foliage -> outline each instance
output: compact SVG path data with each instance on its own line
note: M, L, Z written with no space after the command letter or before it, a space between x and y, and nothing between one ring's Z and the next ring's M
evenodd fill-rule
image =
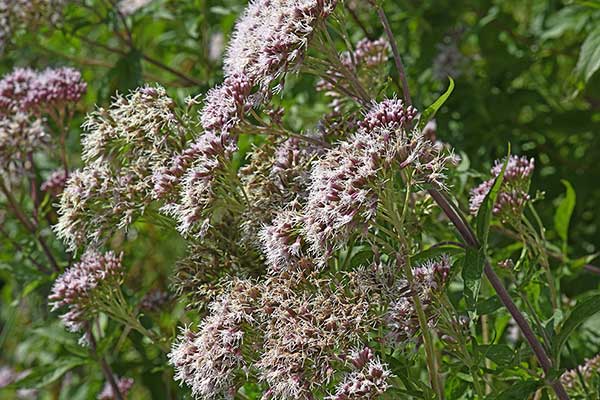
M54 399L122 398L351 399L453 399L595 398L600 395L599 268L592 264L598 252L599 153L600 5L595 2L503 1L451 2L447 1L259 0L161 0L81 1L49 0L0 3L0 368L0 397Z

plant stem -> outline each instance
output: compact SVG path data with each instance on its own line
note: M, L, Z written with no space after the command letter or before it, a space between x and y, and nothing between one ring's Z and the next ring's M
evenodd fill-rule
M117 400L124 400L114 376L114 375L109 365L103 356L99 355L97 351L97 346L91 327L88 326L86 332L90 344L90 348L94 356L99 362L104 375L107 381L112 388L114 395Z
M412 105L412 101L410 95L409 87L403 63L402 62L395 39L388 20L382 7L378 5L375 5L377 9L377 13L380 20L383 26L391 47L393 56L398 74L402 83L403 93L404 100L407 106Z
M0 176L0 189L8 201L10 207L17 218L23 225L34 237L42 249L47 258L50 263L52 268L55 272L59 272L60 270L59 266L50 249L39 233L37 232L36 227L29 219L21 209L18 203L7 186L5 184Z
M484 266L484 273L500 299L518 325L525 338L531 347L543 370L547 376L553 368L552 362L521 312L518 309L500 279L494 271L487 259ZM440 192L434 189L430 189L429 193L436 202L442 209L446 215L455 226L465 241L467 245L475 249L480 249L480 244L470 227L449 200ZM568 400L569 397L559 379L557 379L549 383L560 400Z
M440 381L435 354L435 350L427 318L425 314L418 294L415 290L414 277L413 277L409 258L402 260L400 255L398 253L397 257L399 265L404 265L404 271L411 288L411 294L417 315L423 339L430 381L437 398L441 400L444 399L443 389Z

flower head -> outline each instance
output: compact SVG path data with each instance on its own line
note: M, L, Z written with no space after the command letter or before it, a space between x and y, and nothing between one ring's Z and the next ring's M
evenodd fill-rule
M39 72L26 68L16 68L9 74L0 79L0 110L17 110L27 112L44 111L51 107L77 102L85 94L87 87L78 70L66 67L60 68L49 68Z
M262 248L267 260L267 264L270 270L275 271L292 268L302 255L302 242L300 234L300 215L297 211L289 210L284 210L275 217L270 225L267 225L260 231L259 236Z
M567 389L572 390L577 389L581 387L581 383L580 376L586 381L590 380L594 375L600 373L600 354L590 359L586 359L584 363L578 366L574 369L568 370L563 373L560 378L561 382Z
M224 61L224 68L226 76L243 75L265 87L300 61L311 37L318 28L318 24L325 20L333 11L336 5L337 0L254 0L249 5L236 24L232 39L229 44Z
M450 260L446 255L438 259L432 259L412 269L413 279L413 286L405 279L398 280L391 294L391 300L385 317L389 330L388 339L395 343L402 343L412 338L420 328L413 296L417 294L431 325L435 322L436 317L435 312L431 305L435 299L435 293L441 291L448 277L450 269Z
M96 296L100 295L103 290L113 290L114 286L119 284L123 277L123 272L121 262L122 255L117 255L111 251L103 254L93 251L88 251L82 256L81 260L58 277L54 284L48 297L53 311L64 308L69 310L60 317L67 328L74 332L81 331L84 325L95 311Z
M165 89L159 86L146 86L137 89L125 97L117 96L109 109L100 109L89 115L84 124L86 132L82 140L84 166L81 170L73 172L60 199L59 219L55 229L58 234L67 244L70 250L74 250L88 239L95 244L106 239L105 235L120 229L125 229L139 216L143 214L146 208L153 200L154 174L168 164L185 139L183 127L174 112L174 102L166 94Z
M386 392L390 385L387 380L393 376L387 365L374 356L372 350L366 348L362 350L354 350L352 356L352 360L355 370L345 376L343 381L337 386L335 394L328 396L327 400L353 400L374 399Z
M502 221L507 222L520 218L525 206L530 199L528 192L530 181L534 168L534 158L528 159L526 157L510 156L507 162L502 184L493 207L493 214L499 217ZM496 160L495 164L491 171L492 178L472 189L469 204L471 213L475 215L478 211L489 192L493 186L495 180L500 174L504 164L504 160Z
M200 112L201 123L205 131L218 133L223 132L228 132L230 128L238 124L246 111L252 106L250 98L250 92L252 88L252 83L245 75L235 74L226 78L220 86L210 89L206 96L204 108Z
M235 281L232 286L232 290L210 306L210 315L202 323L198 332L193 332L186 326L183 330L168 356L169 362L175 369L175 380L180 381L191 387L193 396L201 398L210 399L224 398L233 386L235 375L244 367L245 363L241 349L244 341L245 333L244 324L253 321L252 312L253 308L252 304L259 294L255 287L247 281Z
M179 181L179 192L174 201L168 203L161 208L164 213L175 218L178 223L177 229L184 235L189 235L200 238L205 235L211 224L211 211L220 197L219 193L220 183L225 183L223 177L226 173L233 154L237 149L237 145L234 139L227 134L217 135L211 132L207 132L198 139L194 146L195 159ZM154 176L155 186L163 178Z
M313 164L308 199L304 211L305 217L304 232L314 255L327 258L328 254L344 245L352 234L364 234L376 216L379 197L378 193L383 192L385 179L383 175L393 166L398 169L413 168L412 181L417 184L425 183L444 186L444 171L452 157L443 153L435 146L424 138L421 132L408 128L417 112L411 107L405 108L401 100L390 99L373 105L360 124L361 128L346 140L340 142L329 150Z

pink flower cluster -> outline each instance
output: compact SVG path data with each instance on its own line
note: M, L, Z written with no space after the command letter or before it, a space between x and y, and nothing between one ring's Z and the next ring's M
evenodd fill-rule
M16 68L9 74L4 76L0 83L0 109L7 113L10 109L28 112L34 112L62 104L77 102L85 93L88 85L83 81L79 71L68 67L49 68L39 72L26 68Z
M383 363L376 357L371 349L367 347L363 349L353 350L350 356L350 360L355 370L346 375L343 381L338 386L335 393L325 399L329 400L365 400L374 399L386 392L390 385L387 381L392 375L387 365Z
M528 192L531 176L533 173L535 164L533 158L529 159L525 157L511 156L508 160L502 184L495 203L493 207L493 214L497 216L504 222L509 222L519 219L525 206L530 199ZM493 185L495 180L500 174L504 164L504 160L497 160L491 170L491 176L493 177L471 190L469 205L472 215L476 215L478 211Z
M381 173L393 164L402 169L410 166L414 171L413 178L415 183L425 182L443 187L445 166L453 160L453 156L442 154L438 148L424 138L420 132L411 131L410 127L416 115L416 110L411 107L405 107L401 100L389 99L373 105L360 123L360 128L354 135L327 151L324 156L313 164L308 200L304 212L304 232L314 255L324 256L343 245L351 235L364 233L370 222L376 215L378 200L378 192L382 190Z
M102 288L110 288L118 284L123 278L123 272L121 262L122 255L117 255L113 252L101 253L94 251L87 251L79 261L57 278L48 297L53 311L64 308L69 310L60 317L67 328L73 332L81 331L93 311L94 303L94 298Z

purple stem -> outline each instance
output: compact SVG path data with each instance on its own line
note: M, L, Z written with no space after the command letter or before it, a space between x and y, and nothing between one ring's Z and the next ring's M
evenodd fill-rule
M511 298L508 292L497 275L492 268L487 259L484 268L484 273L500 299L511 315L516 322L533 351L546 375L552 370L553 366L551 361L543 347L535 335L532 329ZM480 244L471 228L448 199L441 193L434 189L430 189L429 193L457 229L467 245L476 249L480 249ZM560 400L568 400L569 397L559 379L549 383Z

